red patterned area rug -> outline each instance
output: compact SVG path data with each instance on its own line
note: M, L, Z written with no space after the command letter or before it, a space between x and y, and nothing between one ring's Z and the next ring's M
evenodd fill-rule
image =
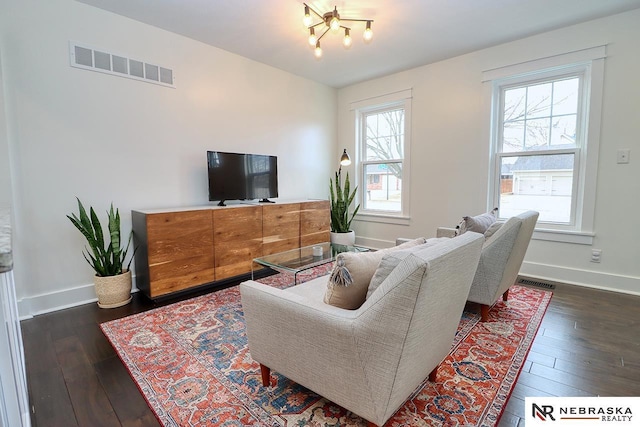
M102 324L101 328L117 352L160 422L165 426L311 426L315 427L366 426L366 421L272 371L277 381L277 386L262 388L259 366L251 358L246 341L244 320L238 286ZM450 354L440 366L435 384L426 380L385 425L389 427L412 426L495 426L508 400L551 297L551 292L512 286L507 303L500 301L490 310L490 322L480 323L478 314L464 311ZM279 274L260 281L279 287L290 285L291 276Z

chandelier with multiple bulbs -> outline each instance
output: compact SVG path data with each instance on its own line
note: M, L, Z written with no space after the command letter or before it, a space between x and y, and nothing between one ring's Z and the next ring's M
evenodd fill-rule
M350 28L343 25L343 22L366 22L366 27L363 36L365 42L370 42L373 36L371 25L374 20L364 19L359 19L341 18L335 5L333 11L321 14L305 3L304 4L304 15L303 22L305 26L309 31L308 43L315 48L314 53L317 58L322 57L322 51L320 41L325 34L329 31L337 32L342 28L344 31L343 45L347 48L351 47L352 41L350 33ZM318 36L316 33L316 28L323 25L327 28L322 27L318 29L323 32ZM320 22L313 23L319 19Z

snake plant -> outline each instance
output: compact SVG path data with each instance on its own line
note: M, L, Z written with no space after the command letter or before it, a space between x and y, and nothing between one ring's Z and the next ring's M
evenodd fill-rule
M133 254L126 267L127 268L123 268L124 262L132 240L132 234L131 232L125 249L121 249L120 216L117 208L114 213L113 203L108 212L108 228L109 234L106 246L101 224L93 208L91 206L88 215L81 201L77 198L78 203L79 215L73 213L67 216L74 225L82 234L86 239L90 249L85 248L83 255L85 259L91 266L94 270L97 276L113 276L118 275L129 270L133 258Z
M357 188L356 186L350 193L350 184L348 172L347 173L343 189L340 175L337 171L335 174L335 190L333 180L330 180L331 228L331 232L346 233L350 231L350 226L352 221L359 209L360 205L357 205L351 216L348 211L355 197Z

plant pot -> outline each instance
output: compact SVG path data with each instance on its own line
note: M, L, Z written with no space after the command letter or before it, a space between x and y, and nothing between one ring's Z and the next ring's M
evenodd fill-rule
M355 233L353 230L345 233L331 232L330 235L331 243L349 246L355 245Z
M99 276L94 276L95 291L98 298L98 306L101 308L113 308L120 307L129 303L132 299L131 292L132 286L131 271L127 271L115 276L107 276L103 277Z

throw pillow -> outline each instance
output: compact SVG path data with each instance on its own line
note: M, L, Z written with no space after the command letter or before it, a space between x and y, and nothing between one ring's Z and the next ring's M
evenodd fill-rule
M325 303L338 307L346 309L356 309L360 307L365 300L370 281L384 255L392 251L405 249L420 245L425 242L425 238L418 238L394 247L370 252L348 252L342 253L337 256L334 268L330 276L326 292L324 298Z
M484 234L491 225L496 222L497 216L498 208L494 208L494 209L486 213L472 217L468 216L464 216L462 221L458 224L459 225L455 228L459 230L457 234L458 235L462 234L467 231L471 231L479 233Z
M424 244L403 250L394 251L386 254L381 260L369 284L366 296L367 300L389 275L396 266L410 254L419 250L434 246L442 242L451 240L447 237L443 237L439 238L428 238Z
M484 233L485 239L487 239L491 237L494 233L498 231L503 224L504 223L494 222Z

